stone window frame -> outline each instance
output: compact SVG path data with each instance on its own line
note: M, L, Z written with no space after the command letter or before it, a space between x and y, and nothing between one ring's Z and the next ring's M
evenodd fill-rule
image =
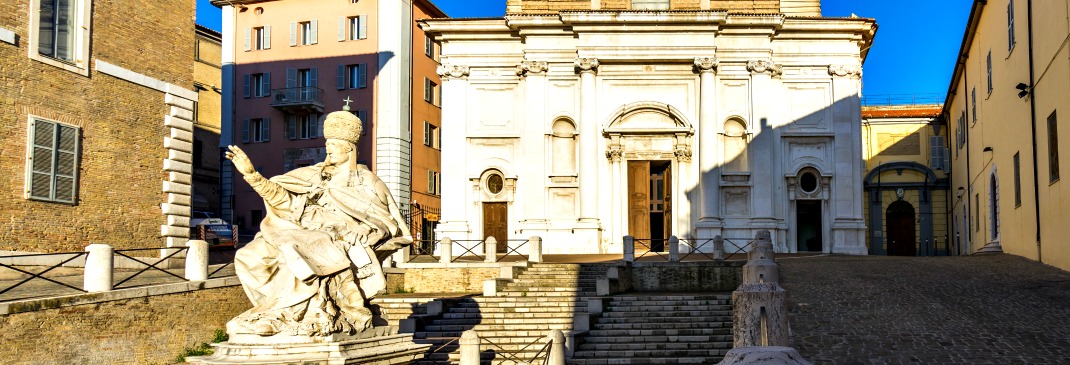
M82 128L76 125L65 123L34 115L29 115L27 129L27 149L25 178L24 185L25 189L24 198L30 200L76 205L78 201L80 176L79 171L81 162ZM34 175L42 172L33 170L38 160L45 156L38 156L37 152L50 153L51 164L47 173L50 179L48 197L34 195ZM59 133L65 128L73 130L73 145L66 152L72 154L71 165L71 174L63 176L57 171L60 163L58 150L61 143ZM49 145L40 145L35 143L37 136L37 123L53 124L53 136ZM61 177L71 178L71 200L56 199L56 180ZM38 146L44 147L48 150L37 151Z
M550 140L551 148L551 177L570 177L574 178L578 177L578 160L579 156L578 143L577 139L579 135L577 125L571 117L562 116L553 119L548 136ZM573 152L571 158L573 160L562 169L557 156L555 154L554 144L560 140L563 141L571 139L571 148ZM571 130L571 135L558 134L557 126L562 125L567 125Z
M85 76L89 76L90 47L91 41L93 0L69 0L75 9L75 15L71 22L74 35L72 35L73 40L72 60L68 61L55 58L39 53L40 29L40 9L42 2L51 0L30 0L28 31L29 29L28 58Z

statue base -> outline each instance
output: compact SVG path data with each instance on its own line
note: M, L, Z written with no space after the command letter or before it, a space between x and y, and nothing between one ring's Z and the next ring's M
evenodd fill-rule
M211 356L187 357L188 364L277 364L328 365L357 364L382 365L407 364L414 360L422 358L431 345L427 344L417 344L412 341L412 334L397 334L397 327L389 326L372 328L355 335L336 335L321 337L276 335L264 337L253 335L233 335L228 342L213 344L215 351Z

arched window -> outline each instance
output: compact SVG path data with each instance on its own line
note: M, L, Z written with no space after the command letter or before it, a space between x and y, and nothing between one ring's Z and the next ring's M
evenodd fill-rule
M724 144L724 166L723 171L728 172L745 172L749 171L747 148L749 136L743 121L735 119L731 119L725 123L723 135Z
M990 177L989 201L990 205L990 229L991 237L994 241L999 238L999 201L998 182L994 170Z
M568 119L558 119L552 126L552 168L551 172L553 176L561 176L576 175L576 150L575 127Z

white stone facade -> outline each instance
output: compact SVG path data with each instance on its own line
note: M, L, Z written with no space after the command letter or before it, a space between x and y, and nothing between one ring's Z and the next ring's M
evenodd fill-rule
M792 18L781 15L736 15L722 11L638 12L582 11L539 15L507 15L504 19L426 20L420 25L442 42L443 114L442 140L443 186L440 236L458 240L481 240L488 234L484 214L496 203L505 203L505 231L510 240L541 235L546 253L620 253L623 235L645 236L629 226L636 208L664 209L665 234L692 239L753 237L756 230L770 230L778 252L799 252L800 224L819 239L804 250L865 255L860 118L861 65L876 28L871 19ZM643 181L630 186L629 178L653 172L651 165L665 170L665 200L653 205L631 202ZM648 168L629 172L630 165ZM647 225L658 220L647 214Z

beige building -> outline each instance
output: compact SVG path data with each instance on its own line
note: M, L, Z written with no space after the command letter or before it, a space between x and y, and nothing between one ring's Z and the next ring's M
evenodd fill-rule
M1070 270L1070 227L1066 217L1070 209L1070 193L1060 175L1070 173L1067 159L1059 160L1060 153L1070 141L1070 128L1058 126L1070 116L1070 53L1066 43L1070 30L1067 16L1070 4L1064 1L994 0L974 2L943 108L943 113L954 137L951 146L952 175L951 180L954 236L965 253L1000 250Z
M866 239L870 255L921 256L946 255L957 251L950 244L948 220L948 174L950 162L947 158L946 129L939 120L941 105L900 105L896 106L862 106L862 133L863 155L866 162L863 185L866 195L865 215L868 229Z
M80 251L89 243L108 243L117 248L152 247L184 245L187 239L191 199L191 157L193 142L193 108L198 95L194 90L194 0L130 3L93 0L16 0L0 2L0 217L0 250L51 252Z
M218 149L221 129L220 108L222 90L221 77L221 33L197 24L196 29L194 67L194 87L197 92L198 100L194 105L194 134L192 163L193 175L192 210L209 212L216 215L220 214L220 197L219 193L221 156Z

